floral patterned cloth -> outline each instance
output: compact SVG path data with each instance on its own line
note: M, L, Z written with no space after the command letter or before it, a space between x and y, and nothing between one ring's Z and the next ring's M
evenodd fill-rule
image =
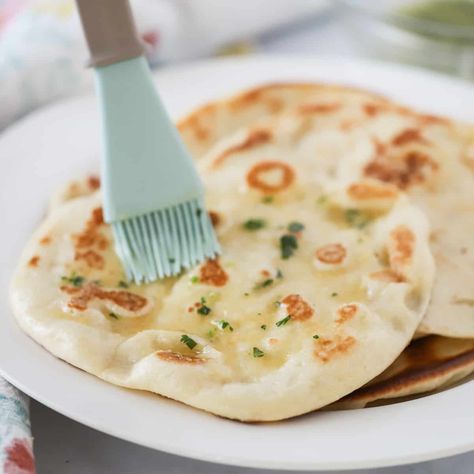
M0 376L0 472L3 474L32 474L36 472L32 448L32 439L30 427L28 401L27 397L5 381Z

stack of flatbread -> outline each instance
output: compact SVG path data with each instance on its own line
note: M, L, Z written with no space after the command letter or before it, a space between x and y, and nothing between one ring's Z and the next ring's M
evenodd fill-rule
M330 85L278 84L257 88L232 98L204 106L180 122L179 129L195 160L206 187L206 206L223 249L219 258L182 272L180 276L140 287L127 282L114 249L110 228L103 222L99 181L93 177L76 180L54 196L47 217L27 245L12 284L12 304L18 322L28 334L56 356L111 383L135 389L148 390L222 416L245 421L279 420L322 408L351 408L396 401L447 387L466 379L474 368L474 127L419 113L368 92Z

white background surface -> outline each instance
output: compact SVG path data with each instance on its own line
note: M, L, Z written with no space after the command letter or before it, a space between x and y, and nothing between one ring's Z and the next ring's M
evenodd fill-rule
M32 420L39 474L97 474L101 473L128 474L168 473L225 474L275 473L281 471L262 471L217 465L181 458L140 447L108 436L87 428L56 413L35 402L32 402ZM321 18L283 33L268 35L263 41L261 50L265 52L275 52L284 53L357 54L350 40L336 24L333 18ZM357 471L358 473L397 474L465 474L474 472L474 453L445 460L398 468L378 469L370 471ZM162 432L167 427L156 427ZM444 436L441 430L439 435Z

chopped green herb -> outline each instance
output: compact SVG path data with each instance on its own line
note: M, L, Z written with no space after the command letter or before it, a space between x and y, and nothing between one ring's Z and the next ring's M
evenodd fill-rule
M245 295L243 296L249 296L249 293L247 292L243 294Z
M217 330L215 329L217 328L214 328L210 330L206 333L206 336L210 339L212 339L215 335Z
M207 306L203 304L203 305L198 308L197 311L200 315L206 316L211 313L212 309Z
M272 196L264 196L262 199L262 203L266 204L270 204L271 203L274 201L274 197Z
M263 330L266 330L267 329L267 325L264 324L259 327Z
M201 210L203 209L198 208L196 211L196 216L199 217L201 216L203 211Z
M263 281L258 283L254 286L255 291L256 290L260 289L265 288L272 285L274 281L273 279L267 279Z
M125 281L124 280L120 280L118 283L118 287L123 288L129 288L129 284Z
M264 352L258 348L257 347L253 347L253 357L258 358L262 357L264 356Z
M289 315L284 318L278 321L276 324L277 327L280 327L287 324L290 320L291 319L291 315Z
M361 211L357 209L347 209L344 214L345 219L347 223L351 226L359 229L363 229L371 220L369 216Z
M193 284L196 284L200 282L199 277L195 275L190 278L190 282Z
M333 292L331 295L331 297L335 297L339 295L338 294L337 292Z
M201 297L200 300L201 304L205 304L206 302L206 298L205 297Z
M283 278L283 274L280 269L277 269L276 276L276 278L281 279Z
M286 259L290 258L294 253L294 251L298 248L298 244L297 240L295 236L290 234L285 234L280 238L280 242L281 258Z
M231 333L234 329L233 328L228 321L222 320L218 321L213 321L213 325L214 324L219 328L224 331L227 327Z
M249 231L255 231L261 229L265 227L266 223L263 219L248 219L243 225L244 229L248 230Z
M81 276L78 275L73 272L70 277L62 276L61 279L62 281L70 284L75 287L81 287L85 281L85 277Z
M292 233L297 233L301 231L305 228L304 224L294 221L296 222L291 222L288 226L288 230Z
M119 316L112 312L110 312L109 314L109 318L110 317L114 319L117 319L118 321L119 317Z
M320 204L321 205L326 203L328 199L327 196L323 195L321 195L317 200L317 204Z
M317 335L313 335L313 339L319 339L320 337L320 336L316 334Z
M197 342L193 340L193 339L186 335L182 335L180 339L180 343L181 342L188 346L188 348L192 350L197 344Z

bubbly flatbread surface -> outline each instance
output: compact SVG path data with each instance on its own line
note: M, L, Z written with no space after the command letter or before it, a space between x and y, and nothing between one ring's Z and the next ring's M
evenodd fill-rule
M366 178L349 182L322 179L325 161L332 157L332 148L316 157L290 132L276 129L257 148L237 146L249 131L224 138L198 164L206 187L206 201L223 249L221 257L184 272L178 277L138 287L125 283L123 271L113 249L111 231L102 218L100 192L86 186L72 196L65 192L25 249L12 285L12 304L19 323L26 332L56 356L110 382L127 387L152 391L222 416L242 420L278 420L304 413L329 404L358 388L386 369L410 341L427 307L434 275L434 266L428 243L429 228L425 217L395 186ZM268 130L256 131L265 137Z
M347 181L369 178L392 184L410 195L413 200L427 215L432 227L431 243L437 266L437 276L431 304L419 329L421 333L470 338L474 338L474 241L471 237L474 231L474 127L443 118L415 111L368 92L344 87L320 84L274 84L247 91L228 100L215 102L195 111L180 123L180 131L196 158L203 158L224 137L242 128L240 144L236 142L234 149L259 150L264 154L266 145L287 140L287 150L300 150L302 146L314 159L313 167L324 177Z

